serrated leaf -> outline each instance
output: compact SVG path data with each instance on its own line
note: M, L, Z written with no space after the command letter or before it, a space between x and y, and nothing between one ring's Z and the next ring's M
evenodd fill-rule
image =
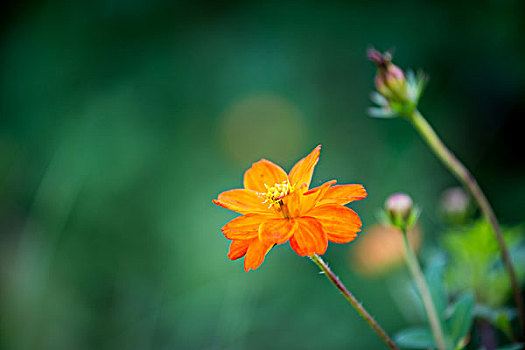
M473 320L474 296L470 293L466 293L461 296L453 306L451 315L447 322L450 337L454 343L454 344L458 344L468 333L472 325Z
M412 328L406 329L400 332L395 336L394 340L397 345L403 348L412 349L421 349L434 348L436 347L432 333L429 328L421 327Z

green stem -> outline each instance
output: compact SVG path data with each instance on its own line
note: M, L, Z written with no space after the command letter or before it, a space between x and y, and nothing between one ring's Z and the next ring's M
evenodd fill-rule
M419 111L415 110L408 118L413 125L436 155L443 163L471 194L477 203L484 216L487 218L493 229L499 247L503 262L509 276L511 282L514 300L518 311L522 334L525 335L525 315L523 299L521 293L521 288L518 281L514 266L511 259L508 248L504 239L501 227L490 204L475 179L468 170L443 143L433 129Z
M423 303L434 338L436 345L439 350L446 350L445 339L441 325L430 291L420 267L415 254L409 242L406 229L402 229L403 233L406 253L405 258L411 274L415 282Z
M399 350L393 341L380 326L361 304L357 300L353 295L344 285L340 280L331 270L318 254L314 254L311 258L313 262L317 265L335 287L342 293L345 298L356 310L359 314L381 338L391 350Z

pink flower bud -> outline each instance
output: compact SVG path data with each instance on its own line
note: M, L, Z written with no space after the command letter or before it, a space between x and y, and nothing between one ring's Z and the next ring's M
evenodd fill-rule
M370 60L377 66L378 70L375 79L375 84L377 89L382 95L388 99L391 99L397 102L403 102L408 98L408 94L406 78L404 72L398 67L391 62L392 56L388 53L382 54L378 51L374 49L369 49L367 55Z
M462 223L466 220L468 216L471 211L471 204L469 195L460 187L453 187L444 191L441 197L440 204L440 208L445 217L449 222L458 224Z
M386 211L390 218L394 221L398 218L405 222L407 221L410 216L412 212L413 207L413 203L411 197L406 194L402 193L395 193L388 198L385 203L385 207Z

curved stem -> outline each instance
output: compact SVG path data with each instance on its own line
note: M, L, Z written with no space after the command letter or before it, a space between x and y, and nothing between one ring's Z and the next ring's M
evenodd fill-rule
M413 250L409 243L406 229L402 229L403 233L406 253L405 258L411 274L415 282L423 303L428 319L434 338L436 345L439 350L446 350L444 335L441 325L430 291Z
M500 251L504 265L511 282L514 300L518 311L522 334L525 335L525 314L523 300L521 293L521 288L518 281L514 266L511 259L509 251L504 239L501 227L490 204L475 179L468 170L443 143L433 129L424 118L419 111L415 110L408 118L416 129L427 143L434 153L471 194L477 203L484 216L487 218L493 229Z
M314 254L311 259L322 271L337 289L342 293L345 298L356 310L359 314L381 338L391 350L399 350L393 341L380 326L361 304L357 300L353 295L344 285L339 279L331 270L318 254Z

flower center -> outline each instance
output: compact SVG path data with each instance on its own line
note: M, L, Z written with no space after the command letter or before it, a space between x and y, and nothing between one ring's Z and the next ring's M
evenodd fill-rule
M272 187L270 187L265 184L263 185L267 188L267 192L259 194L264 198L264 203L269 203L269 209L277 205L282 206L282 198L294 191L294 187L286 180L281 183L277 183Z

